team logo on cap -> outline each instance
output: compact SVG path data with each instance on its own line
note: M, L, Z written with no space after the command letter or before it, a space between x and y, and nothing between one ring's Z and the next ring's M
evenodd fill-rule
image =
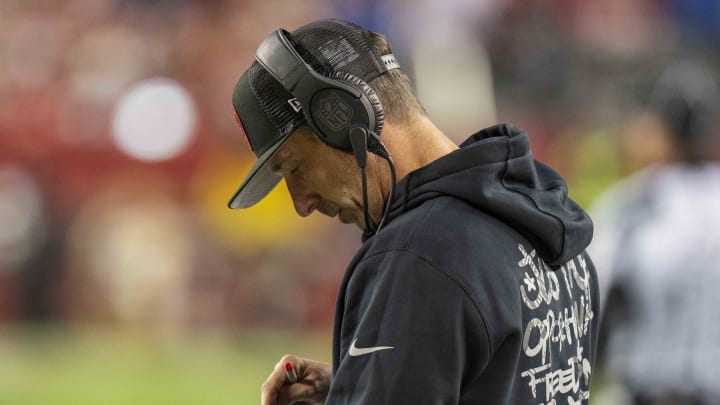
M352 108L341 98L334 93L332 93L327 97L320 100L320 108L318 116L323 122L333 130L337 131L348 126L353 113Z
M252 151L254 151L253 145L252 144L249 139L241 119L233 104L233 111L236 121L240 128L245 139L249 146Z

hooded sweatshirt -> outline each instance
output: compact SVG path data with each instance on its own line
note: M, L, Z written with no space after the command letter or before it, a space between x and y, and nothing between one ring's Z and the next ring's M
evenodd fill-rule
M327 404L509 404L587 404L598 328L597 275L585 249L592 237L592 223L586 213L568 197L566 184L556 172L532 158L527 133L506 124L485 129L472 136L457 150L406 176L398 183L386 224L376 235L364 234L364 243L351 262L343 280L336 305L333 348L333 376Z

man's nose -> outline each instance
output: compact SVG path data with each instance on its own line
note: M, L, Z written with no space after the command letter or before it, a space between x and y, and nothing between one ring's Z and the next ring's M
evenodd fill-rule
M294 205L296 212L302 217L309 216L316 209L320 199L319 195L311 192L303 185L297 181L286 181L286 184Z

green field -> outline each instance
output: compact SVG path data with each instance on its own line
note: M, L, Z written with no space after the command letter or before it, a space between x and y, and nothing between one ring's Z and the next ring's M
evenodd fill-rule
M259 390L261 384L281 355L287 352L326 361L330 359L330 331L311 333L289 332L285 331L240 333L153 333L103 328L16 327L1 326L0 331L0 404L16 405L153 404L194 405L259 404Z

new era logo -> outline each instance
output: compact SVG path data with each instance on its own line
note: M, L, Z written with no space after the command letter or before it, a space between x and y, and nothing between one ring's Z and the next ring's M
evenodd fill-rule
M302 108L301 104L300 103L296 98L291 98L293 99L289 99L288 102L295 112L299 112Z

